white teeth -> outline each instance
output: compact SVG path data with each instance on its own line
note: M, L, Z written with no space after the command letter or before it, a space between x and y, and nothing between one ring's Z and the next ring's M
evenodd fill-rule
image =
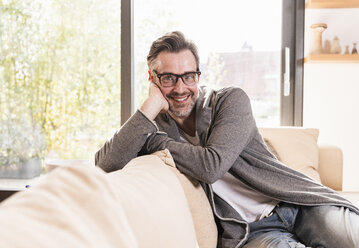
M181 98L177 98L173 100L180 102L181 101L183 101L187 99L187 95L186 97Z

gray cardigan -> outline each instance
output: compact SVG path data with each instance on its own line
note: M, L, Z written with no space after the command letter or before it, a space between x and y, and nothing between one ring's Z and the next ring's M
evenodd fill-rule
M194 146L190 144L181 142L178 128L175 122L167 113L158 115L155 120L157 127L138 110L121 128L95 155L95 163L107 172L123 168L125 164L135 157L167 148L171 153L178 169L185 174L200 181L208 197L217 220L219 235L219 247L241 247L245 242L248 236L248 225L235 210L220 198L214 194L210 185L221 177L228 171L251 188L279 201L309 206L320 205L333 205L347 207L359 214L359 209L330 189L316 182L310 178L284 165L269 151L260 134L253 117L249 98L241 88L230 87L215 91L200 86L199 95L196 104L196 129L200 138L201 146Z

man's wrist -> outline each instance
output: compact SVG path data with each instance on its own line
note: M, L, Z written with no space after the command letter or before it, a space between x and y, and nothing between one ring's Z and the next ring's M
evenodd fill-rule
M138 111L139 112L149 121L156 127L156 131L160 130L159 129L156 122L153 120L149 119L146 115L147 114L144 114L142 110L139 108Z
M140 108L140 109L142 112L148 119L153 120L154 120L159 113L160 113L161 109L161 107L150 98L147 98L144 102Z

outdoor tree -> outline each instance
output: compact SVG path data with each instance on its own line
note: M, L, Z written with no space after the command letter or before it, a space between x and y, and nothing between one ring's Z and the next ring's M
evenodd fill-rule
M23 128L40 129L46 141L46 148L42 151L41 155L52 153L63 158L92 158L94 151L120 126L120 18L120 1L112 0L105 1L95 0L60 0L44 1L38 0L0 1L0 120L2 128L7 123L22 123ZM7 141L3 140L5 136L0 134L0 149ZM1 128L3 133L10 129ZM2 156L6 155L2 148ZM22 125L16 125L20 130Z

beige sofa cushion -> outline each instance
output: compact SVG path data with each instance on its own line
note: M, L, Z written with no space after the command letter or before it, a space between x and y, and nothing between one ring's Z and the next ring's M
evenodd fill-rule
M193 220L197 239L199 247L207 248L216 247L217 245L217 235L218 237L217 229L211 207L209 203L205 193L198 181L188 177L175 168L175 164L173 159L169 151L166 149L153 154L158 156L168 165L172 171L178 178L184 190L189 206Z
M152 155L145 155L133 159L121 170L115 171L108 174L108 179L116 189L121 205L124 210L129 225L137 241L138 247L197 247L198 244L193 221L186 197L181 184L170 168L158 156Z
M318 171L318 165L319 151L317 141L319 133L319 129L294 127L280 127L276 128L260 128L259 130L266 142L271 146L272 146L278 159L288 166L314 179L319 182L321 181Z
M110 173L106 173L97 167L72 165L57 169L42 178L37 184L22 192L17 193L0 204L0 233L1 247L21 248L26 247L84 247L128 247L132 248L151 247L161 248L174 247L181 248L185 247L194 248L198 247L192 216L181 184L171 170L158 156L148 155L131 160L124 169Z

